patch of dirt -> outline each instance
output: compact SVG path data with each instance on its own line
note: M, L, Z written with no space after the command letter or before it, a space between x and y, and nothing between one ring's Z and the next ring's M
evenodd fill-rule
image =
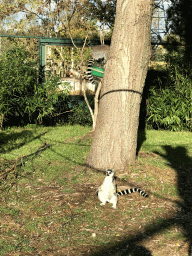
M94 135L94 131L90 131L88 134L84 135L79 139L78 143L86 141L88 139L92 139Z
M156 158L160 158L158 154L145 152L139 152L138 155L139 158L152 158L150 157Z

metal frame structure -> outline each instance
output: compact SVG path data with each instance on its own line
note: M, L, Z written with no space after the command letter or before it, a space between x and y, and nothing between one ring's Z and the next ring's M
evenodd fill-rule
M52 45L61 46L66 46L73 47L74 45L74 43L77 47L81 47L84 45L84 41L80 39L75 39L74 38L73 43L71 39L63 38L57 38L39 37L25 36L7 35L0 35L0 39L1 37L14 38L25 38L34 39L38 39L39 45L39 61L41 73L43 79L43 73L45 72L46 58L46 52L45 50L46 46ZM91 40L90 42L89 40L89 45L92 46L100 45L100 40ZM110 44L110 40L106 41L107 44ZM86 46L88 46L87 44Z
M81 47L84 45L84 41L80 39L74 39L73 42L71 39L59 38L39 38L39 52L40 66L44 67L46 63L45 62L45 47L51 45L64 46L68 46L73 47L75 43L75 45ZM89 43L91 46L95 46L100 44L100 40L91 40L93 41L89 41Z
M152 44L158 44L156 45L162 44L162 37L166 35L167 34L166 27L166 12L165 5L169 3L171 1L169 0L154 0L153 12L152 21L151 33L152 37Z

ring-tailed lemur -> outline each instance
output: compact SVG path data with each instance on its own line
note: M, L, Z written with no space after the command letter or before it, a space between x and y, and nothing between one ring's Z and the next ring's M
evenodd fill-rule
M116 209L117 202L118 200L118 196L121 195L129 194L137 191L138 192L144 197L148 197L148 195L144 192L141 190L137 188L133 188L121 191L122 192L117 192L116 189L116 185L114 175L114 170L108 169L106 171L106 176L103 183L102 184L98 189L97 191L98 197L101 202L101 205L105 205L106 202L111 203L113 204L112 208Z
M91 52L90 58L88 63L87 76L90 82L94 84L97 84L94 79L91 73L93 64L95 60L97 61L103 59L104 59L105 63L107 62L109 50L111 48L107 45L100 45L98 46L92 47Z

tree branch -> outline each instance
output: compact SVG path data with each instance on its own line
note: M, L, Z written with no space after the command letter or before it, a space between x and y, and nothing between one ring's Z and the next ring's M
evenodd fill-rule
M99 99L99 95L101 90L102 85L102 81L100 81L97 89L95 95L94 110L94 120L92 129L94 132L96 125L97 118L98 112Z
M26 155L19 157L15 160L14 161L14 162L13 166L8 169L2 173L0 175L0 179L3 179L6 175L12 171L15 172L16 168L22 166L23 164L23 160L27 158L28 157L35 155L36 155L40 152L45 150L46 148L50 147L50 144L44 143L43 145L39 147L36 151L27 155ZM19 161L20 161L22 162L18 164ZM13 161L9 161L12 162L13 162Z
M85 78L83 81L83 95L87 105L91 114L92 118L93 122L94 121L94 117L93 110L91 108L86 95L85 86Z

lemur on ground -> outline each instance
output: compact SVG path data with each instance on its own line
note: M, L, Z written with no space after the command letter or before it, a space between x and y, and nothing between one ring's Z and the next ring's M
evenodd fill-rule
M133 188L117 192L116 187L115 179L114 174L114 170L108 169L106 171L106 176L102 184L98 189L96 192L98 195L99 200L101 201L101 205L105 205L106 202L111 203L113 204L112 208L116 209L117 202L118 200L118 196L128 194L135 192L139 192L143 197L148 197L148 194L147 194L138 188Z

